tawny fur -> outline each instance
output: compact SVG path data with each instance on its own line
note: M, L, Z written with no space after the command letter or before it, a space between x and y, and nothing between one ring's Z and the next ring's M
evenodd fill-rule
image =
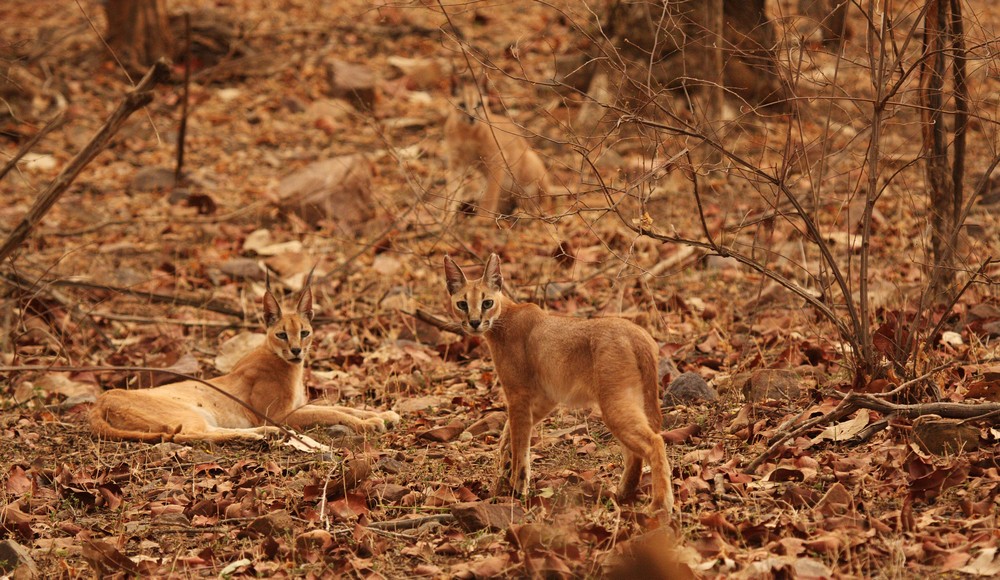
M489 257L482 279L469 282L454 260L445 257L445 268L452 309L467 332L483 336L489 348L508 406L508 420L500 440L500 472L494 493L500 493L509 488L522 496L527 492L530 475L530 437L532 428L559 403L574 407L593 406L599 409L607 426L623 446L625 468L618 490L619 499L628 499L636 492L644 460L650 464L652 475L652 507L671 512L674 503L668 462L663 441L658 432L662 421L657 375L658 347L648 332L631 322L618 318L581 319L547 314L534 304L518 304L501 293L502 277L498 256L494 254Z
M280 306L268 289L263 300L267 330L265 343L244 356L229 373L207 381L276 422L295 428L302 428L313 425L344 425L357 431L380 432L385 430L385 424L399 421L397 413L368 411L339 406L308 404L303 379L304 361L313 337L311 323L313 315L311 290L307 287L303 290L294 313L282 314ZM113 389L99 396L91 411L90 422L93 433L103 438L149 442L172 441L179 442L202 441L258 440L270 435L280 434L281 430L225 395L200 382L184 381L155 388L138 390Z
M484 95L476 84L468 83L459 88L457 106L445 121L444 132L449 174L454 179L459 179L472 169L482 172L486 181L486 190L477 206L477 213L490 216L511 214L518 204L537 205L541 198L549 189L545 165L523 135L524 131L508 118L490 112Z

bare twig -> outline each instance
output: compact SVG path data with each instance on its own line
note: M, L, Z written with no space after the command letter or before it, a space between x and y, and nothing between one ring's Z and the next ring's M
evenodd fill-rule
M365 527L377 530L392 530L396 531L416 528L427 523L434 522L444 523L453 521L456 518L450 514L437 514L413 518L406 518L386 521L372 522Z
M185 146L185 138L188 115L189 99L189 92L191 72L191 62L192 58L191 49L191 31L190 12L185 11L184 16L186 42L185 47L185 58L184 79L181 117L178 130L176 166L174 176L174 181L175 185L180 184L183 169Z
M444 320L422 309L418 309L414 312L403 312L406 314L426 323L436 327L441 330L461 335L466 334L458 323Z
M1000 419L1000 403L985 403L979 404L940 402L913 404L894 404L872 395L857 393L849 393L835 409L826 414L811 420L790 431L782 430L769 441L771 445L744 469L746 473L753 473L762 464L775 454L784 443L819 425L834 422L846 417L863 408L876 411L885 415L899 416L907 418L914 418L925 415L937 415L943 418L956 418L968 421L995 420Z
M153 100L152 88L169 77L169 69L165 60L160 60L152 66L137 86L126 94L122 101L98 132L81 152L72 160L37 199L35 203L0 248L0 262L4 261L14 250L24 242L43 217L68 188L87 164L103 151L112 137L132 114Z
M193 307L243 319L245 315L242 311L234 310L225 305L208 298L203 298L176 296L126 288L73 280L54 280L46 283L56 286L71 287L93 290L104 291L147 299L151 302ZM23 289L30 289L35 287L36 283L14 273L0 274L0 279Z
M55 128L61 125L64 119L65 113L64 109L55 115L42 129L26 142L4 166L0 170L0 180L2 180L10 170L14 168L19 160L33 148L41 139Z

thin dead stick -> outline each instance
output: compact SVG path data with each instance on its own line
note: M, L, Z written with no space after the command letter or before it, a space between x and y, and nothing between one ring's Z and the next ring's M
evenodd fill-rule
M817 425L838 420L852 413L857 410L850 401L849 395L832 411L817 418L811 419L791 431L780 432L769 441L769 447L745 468L744 473L753 474L761 464L775 454L780 447L787 441L796 437Z
M0 170L0 180L2 180L10 170L14 168L20 159L25 155L46 135L63 122L65 114L65 109L56 114L43 128L24 144L8 162Z
M54 365L24 365L10 366L4 365L0 367L0 372L111 372L115 371L138 372L163 372L183 379L200 383L207 386L235 402L263 421L265 425L269 424L275 426L285 435L298 441L304 445L311 447L310 443L302 439L294 432L235 396L221 389L215 385L203 379L164 368L159 368L139 366L97 366L85 367ZM170 435L168 432L163 435Z
M175 185L179 184L181 179L184 160L186 127L188 116L190 77L191 75L191 32L190 13L186 11L184 17L186 39L185 52L184 84L183 89L181 119L179 125L177 141L177 153L174 180Z
M465 333L461 326L457 323L444 320L421 309L418 309L414 312L409 312L403 311L403 313L413 317L421 321L436 327L441 330L464 336Z
M451 514L437 514L415 518L408 518L385 521L373 522L365 527L377 530L392 530L396 531L416 528L427 523L436 522L442 523L454 521L455 517Z
M837 421L863 408L876 411L883 414L911 418L932 414L947 418L966 419L964 422L1000 418L1000 403L969 404L965 403L938 402L915 404L893 404L870 394L849 393L834 410L820 417L808 421L790 432L779 433L769 441L773 444L745 468L745 473L754 473L760 465L774 455L785 442L818 425Z
M211 311L217 313L240 318L244 317L244 313L227 307L210 299L202 299L190 297L176 296L107 285L71 280L54 280L46 284L63 287L71 287L110 292L146 299L154 303L161 303L179 306L187 306ZM0 274L0 280L4 280L23 289L35 288L36 284L25 278L16 274L10 273L8 274Z
M229 322L202 320L185 320L163 317L153 317L133 315L118 314L109 312L97 311L93 311L88 313L90 317L127 322L135 322L147 324L163 324L192 327L209 327L226 329L231 328L255 328L260 325L255 323L245 322Z
M169 77L169 67L163 59L153 65L136 87L127 93L117 108L87 145L62 171L36 200L33 206L0 247L0 264L16 249L23 243L45 215L68 188L86 165L104 150L112 137L132 114L151 102L153 98L152 88Z

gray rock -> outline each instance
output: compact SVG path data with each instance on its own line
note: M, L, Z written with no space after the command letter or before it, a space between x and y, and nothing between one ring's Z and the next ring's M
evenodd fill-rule
M277 193L283 210L297 215L314 228L320 220L329 220L350 231L357 231L361 225L374 217L375 207L371 194L373 166L362 154L340 156L315 162L283 178L277 187Z
M504 531L513 523L521 521L525 514L523 509L519 503L491 504L484 502L464 502L451 505L451 512L462 527L470 532L486 529L490 531Z
M743 393L748 402L759 402L770 399L796 400L802 392L799 385L801 378L795 371L778 369L762 369L752 373L749 380L743 389Z
M174 187L175 183L174 170L161 167L144 167L138 170L131 180L128 188L130 192L150 192L166 190Z
M719 399L718 393L698 374L691 372L686 372L674 379L665 391L663 397L663 403L668 406L706 401L714 401Z
M0 573L7 574L22 567L26 570L31 577L37 577L39 573L37 566L30 555L30 551L25 547L13 540L0 541Z
M329 85L329 96L344 99L352 103L357 109L370 111L374 110L376 95L376 81L373 72L366 66L334 59L329 62L327 70Z

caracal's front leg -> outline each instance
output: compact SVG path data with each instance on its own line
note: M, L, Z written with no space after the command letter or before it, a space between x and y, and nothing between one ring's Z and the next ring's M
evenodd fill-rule
M494 497L509 492L522 498L526 497L530 480L530 439L533 427L554 408L555 404L544 399L526 400L508 394L508 418L501 436L499 453L498 457L500 466L497 481L494 488Z
M514 494L522 498L526 497L530 478L530 440L532 428L534 423L531 417L530 408L519 409L511 408L508 412L507 430L509 431L509 451L510 461L509 484Z
M300 429L317 425L342 425L348 427L357 432L386 432L386 422L393 423L399 420L399 416L392 411L381 413L321 405L307 404L297 409L285 417L285 422L295 428Z
M485 174L487 183L485 192L477 208L477 214L489 217L496 217L500 207L503 177L502 173L492 169L487 164Z
M497 458L498 474L491 494L495 497L503 495L509 495L512 491L510 486L512 465L511 459L510 440L510 423L509 420L505 422L499 443L499 447Z

